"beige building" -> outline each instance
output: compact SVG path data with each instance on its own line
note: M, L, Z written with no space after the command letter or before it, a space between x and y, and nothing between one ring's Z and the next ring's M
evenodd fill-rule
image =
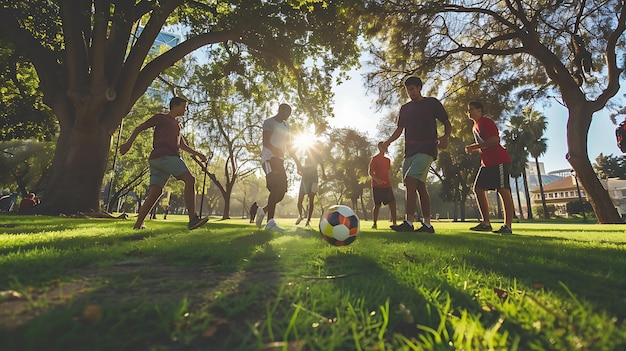
M550 183L543 186L546 203L555 205L556 209L556 215L563 216L568 216L567 212L566 203L579 200L578 190L575 176L571 175ZM626 215L626 180L622 180L618 178L609 178L600 180L604 188L608 190L609 195L615 207L620 215ZM533 205L541 205L541 196L539 187L531 189L531 197ZM584 202L587 200L585 191L580 185L580 196Z

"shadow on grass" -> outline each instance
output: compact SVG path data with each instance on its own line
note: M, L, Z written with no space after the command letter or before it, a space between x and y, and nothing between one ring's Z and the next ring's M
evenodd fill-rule
M378 234L367 235L388 242L420 242L430 249L447 253L450 258L450 265L467 265L472 268L487 273L494 273L522 283L529 287L552 291L562 296L568 295L560 282L569 288L577 298L585 298L598 308L616 316L621 320L626 319L626 297L618 293L626 289L626 257L621 243L613 243L607 247L590 247L583 241L545 236L521 235L502 236L489 233L469 232L450 235L434 235L406 233Z

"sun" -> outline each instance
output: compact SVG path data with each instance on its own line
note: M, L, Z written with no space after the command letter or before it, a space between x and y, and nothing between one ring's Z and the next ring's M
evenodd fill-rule
M306 132L301 132L303 133L296 134L292 137L292 141L298 152L304 152L313 146L316 141L316 138L314 134Z

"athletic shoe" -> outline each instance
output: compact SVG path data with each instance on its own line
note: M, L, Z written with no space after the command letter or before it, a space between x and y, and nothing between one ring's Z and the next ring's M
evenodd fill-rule
M295 223L295 225L297 225L301 223L301 222L304 218L303 216L299 216Z
M434 234L435 232L434 228L431 224L431 226L424 224L420 228L415 230L415 232L423 233L427 233Z
M371 228L372 229L377 229L377 225L378 224L374 223Z
M267 223L264 230L269 231L275 231L283 233L284 231L284 229L280 228L277 224L274 219L270 219Z
M395 231L398 232L413 232L414 230L414 228L412 224L405 220L399 225L391 225L390 228Z
M477 225L473 227L470 228L470 230L475 231L493 231L492 226L489 224L485 224L481 222Z
M498 230L492 232L495 233L503 235L508 235L512 234L512 231L508 226L504 225Z
M255 220L256 226L260 229L262 225L263 220L265 216L265 213L262 207L258 207L256 214L256 218Z
M198 228L207 223L208 219L208 217L203 218L199 218L198 215L196 215L189 221L188 228L189 230L193 230Z

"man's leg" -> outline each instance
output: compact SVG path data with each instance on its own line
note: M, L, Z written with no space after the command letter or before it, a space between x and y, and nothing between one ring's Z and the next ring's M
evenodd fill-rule
M141 205L136 222L133 229L141 229L145 218L152 209L161 195L162 193L162 187L157 185L151 185L149 188L149 193L143 204Z
M182 180L184 183L184 198L186 207L188 211L188 215L190 220L194 219L196 217L195 206L195 197L196 193L195 186L195 178L189 171L178 176L177 177L178 180Z
M510 188L502 188L497 190L502 200L504 207L505 223L510 230L512 227L512 219L514 211L514 205Z
M431 206L429 193L427 187L425 183L417 179L417 191L419 194L419 198L421 210L423 218L423 223L430 225L431 221Z
M309 224L312 217L313 212L314 208L314 199L316 195L316 193L314 192L312 192L308 194L309 201L308 216L307 220L307 224Z
M486 225L490 225L489 204L488 206L487 194L486 190L475 186L474 189L475 194L479 208L480 213L482 218L481 222Z
M378 218L381 205L381 203L376 203L373 210L373 226L376 226L377 224L377 220ZM395 221L394 224L395 226Z
M389 203L389 207L391 215L392 225L396 225L396 219L397 215L396 206L396 202L395 200Z
M299 216L296 222L296 224L297 226L304 217L304 210L303 206L304 194L305 196L303 189L302 190L303 185L301 185L301 188L298 195L297 206L298 212L298 216Z
M411 223L415 221L414 217L416 209L417 204L417 200L418 180L414 178L409 176L410 177L406 177L404 181L406 189L406 214L405 219Z

